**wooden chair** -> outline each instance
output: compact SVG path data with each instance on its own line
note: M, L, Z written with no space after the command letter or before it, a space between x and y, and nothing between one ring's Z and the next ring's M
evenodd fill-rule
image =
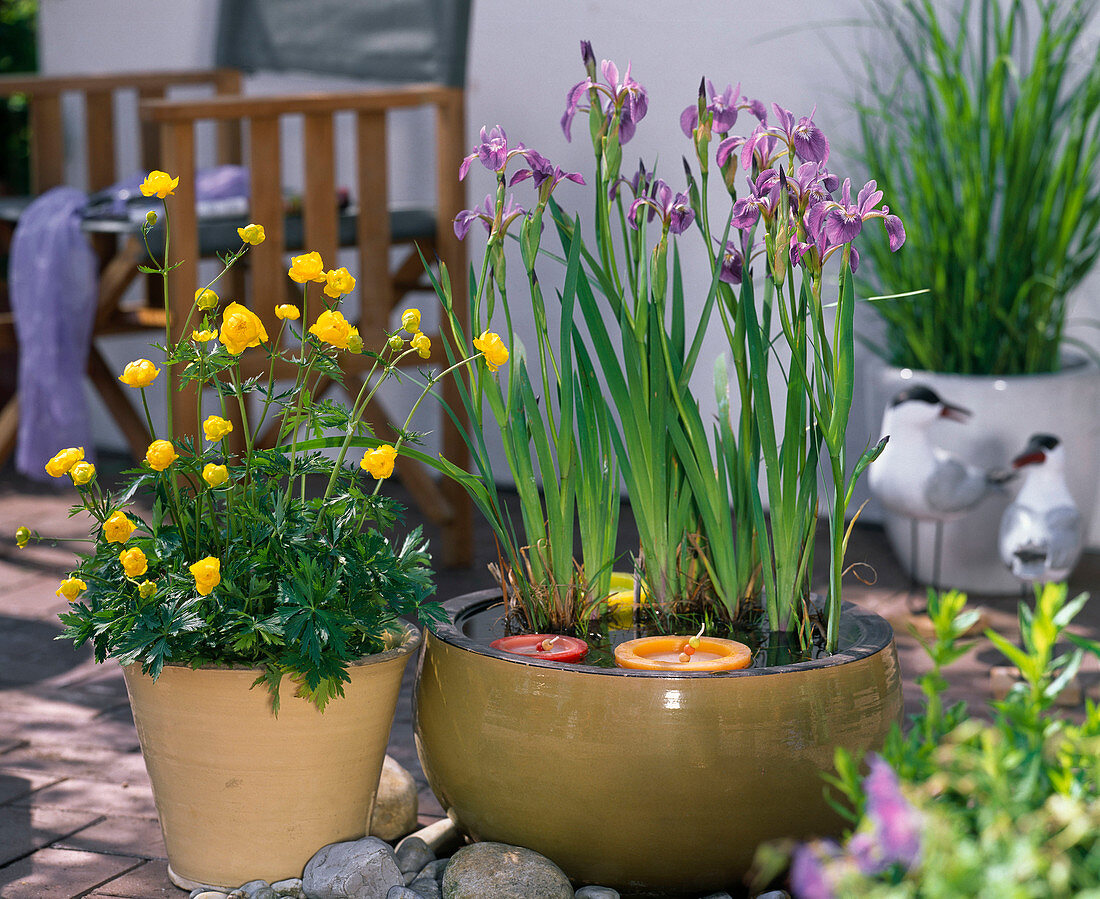
M116 122L132 122L136 130L124 138L138 148L138 165L151 169L162 156L159 130L138 118L138 103L164 97L177 89L198 90L216 94L240 93L240 72L228 69L183 72L143 72L113 75L63 76L0 76L0 96L25 95L30 113L32 194L37 195L65 183L66 147L81 147L87 182L81 186L90 192L102 190L135 172L119 170L116 151ZM93 244L101 263L98 307L93 331L97 336L164 327L163 295L151 289L141 306L122 307L123 296L138 274L136 266L144 257L144 250L132 229L115 236L103 233L93 235ZM137 458L142 457L150 439L143 420L136 414L111 370L93 343L89 357L88 374ZM19 420L18 398L13 397L0 410L0 465L13 453ZM15 351L14 320L6 298L7 269L0 273L0 351ZM239 160L239 136L233 133L235 123L226 122L218 137L219 160L227 163ZM63 114L63 99L76 96L84 111L84 134L70 134L72 124ZM32 197L0 197L0 220L14 224ZM10 240L10 228L5 230L5 243ZM8 255L6 245L0 255Z
M356 290L361 310L357 323L367 351L381 352L393 309L408 290L424 288L420 255L445 262L452 275L457 309L465 317L465 255L451 227L454 216L464 205L464 193L456 174L465 150L463 90L446 85L431 84L382 89L305 95L218 97L197 101L150 101L141 106L145 120L159 128L163 159L159 167L181 178L172 209L172 261L183 262L170 280L168 302L174 328L182 329L199 283L196 260L214 250L235 250L241 245L233 223L220 223L222 246L195 213L193 186L196 169L195 131L201 122L238 123L247 142L251 190L249 220L265 225L267 240L250 251L248 303L261 318L269 335L279 332L273 306L284 299L288 286L286 253L317 250L328 267L335 267L339 248L350 245L357 249ZM390 212L388 198L387 115L393 111L426 106L434 111L435 134L436 204L432 213ZM469 498L449 480L438 484L421 466L407 459L399 459L398 472L422 512L443 530L443 559L447 565L468 565L472 556ZM283 156L295 151L284 144L294 129L283 127L287 119L299 120L305 179L301 216L287 217L281 176ZM353 184L339 185L335 174L336 116L349 113L353 116L356 146ZM442 454L460 466L467 463L467 451L461 434L445 414L441 414ZM345 382L355 394L371 361L366 356L341 354ZM384 435L390 420L380 402L367 411L377 434ZM403 244L413 248L395 270L391 270L390 247ZM417 365L437 365L443 361L438 336L433 336L433 359L413 359ZM195 423L180 413L174 425L176 433L192 433ZM442 390L453 409L459 406L456 386L449 379ZM346 185L355 199L352 207L341 208L337 190ZM185 400L176 409L191 408Z

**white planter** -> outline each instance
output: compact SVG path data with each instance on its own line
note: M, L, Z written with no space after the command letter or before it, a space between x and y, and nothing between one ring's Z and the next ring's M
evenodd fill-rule
M963 425L946 419L933 425L932 440L971 464L991 469L1007 469L1032 434L1042 432L1059 436L1065 447L1068 485L1082 516L1084 532L1089 533L1098 495L1100 456L1100 368L1081 357L1070 357L1059 373L1002 377L946 374L887 367L869 367L873 374L872 413L880 421L887 402L903 388L920 383L931 388L945 400L972 411L972 418ZM1003 493L993 494L962 519L944 524L939 584L977 594L997 594L1018 592L1021 584L1003 565L996 546L1000 519L1019 486L1010 483ZM904 569L924 584L933 581L934 524L919 522L915 572L909 520L884 509L882 514L888 539Z

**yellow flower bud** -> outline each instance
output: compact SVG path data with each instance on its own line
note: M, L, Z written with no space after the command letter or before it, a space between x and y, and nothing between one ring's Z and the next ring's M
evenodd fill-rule
M357 329L353 327L347 339L347 348L350 353L360 354L363 350L363 341Z
M217 334L214 330L204 329L202 330L194 330L191 335L192 339L197 342L207 342L216 338Z
M84 447L62 449L45 465L45 471L53 477L58 478L65 474L78 462L84 459Z
M197 591L204 596L208 595L220 582L220 560L213 557L207 557L189 566L189 569L195 579Z
M228 479L228 470L226 465L221 465L213 463L207 463L203 470L202 476L204 480L211 488L215 488L225 483Z
M95 476L95 467L91 463L83 462L78 462L70 469L69 474L76 486L83 486L89 483Z
M268 336L259 317L242 305L234 301L224 311L219 339L233 355L240 355L247 348L256 347L262 342L267 342Z
M356 281L344 266L335 270L328 271L325 275L325 285L323 289L324 293L334 299L350 293L354 289Z
M374 449L366 451L359 466L375 478L380 480L390 477L393 473L396 450L392 445L384 444Z
M476 349L480 350L486 361L488 367L491 372L496 372L500 366L506 363L509 357L509 351L504 345L499 335L493 332L485 331L480 337L474 339L473 344Z
M421 358L425 359L429 358L431 351L431 343L429 338L420 331L411 338L410 343L411 346Z
M319 315L315 324L309 328L309 332L325 342L340 349L348 349L348 340L353 330L351 325L339 311L326 310Z
M301 312L297 306L290 304L283 304L275 306L275 313L278 318L282 320L299 320Z
M74 577L70 577L63 580L60 584L59 588L55 591L55 595L63 597L70 601L74 600L78 597L80 593L87 589L87 585L83 580Z
M264 227L261 225L252 223L242 228L237 229L238 234L244 243L254 246L261 244L266 238Z
M210 415L203 424L204 435L208 441L214 442L222 439L233 431L233 423L226 419L215 415Z
M147 572L148 568L147 558L140 548L135 547L122 551L119 556L119 559L126 575L131 578L143 575Z
M413 334L417 333L420 329L421 315L420 310L416 308L409 308L404 311L401 318L402 326L408 333Z
M154 210L149 210L146 215L146 224L151 227L155 224L158 218L157 214Z
M201 288L196 290L194 296L195 304L201 311L213 311L218 307L220 300L217 294L211 288Z
M110 543L122 544L128 541L136 527L126 514L120 510L116 510L105 521L103 527L103 533L106 540Z
M126 364L123 374L118 378L121 382L133 388L144 388L153 382L159 374L159 371L152 362L146 359L139 359Z
M404 340L400 335L395 333L388 338L387 344L390 349L395 352L399 352L404 346Z
M290 278L298 283L306 283L312 281L322 282L327 280L322 259L319 253L315 251L292 258L292 265L288 273Z
M173 178L168 174L158 170L154 170L147 175L144 181L140 186L140 190L143 196L149 197L154 195L161 200L172 194L178 185L179 177Z
M156 593L157 588L155 583L145 579L138 587L139 596L143 599L148 599Z
M25 526L21 526L16 529L15 536L17 547L21 549L24 548L33 536L31 530Z
M160 439L151 443L147 450L146 459L151 468L159 472L163 471L179 458L172 444L166 440Z

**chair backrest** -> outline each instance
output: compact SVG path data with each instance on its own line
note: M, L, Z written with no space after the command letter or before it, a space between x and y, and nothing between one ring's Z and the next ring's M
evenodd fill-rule
M258 0L221 0L215 63L248 71L292 71L346 76L390 84L430 82L463 88L471 0Z

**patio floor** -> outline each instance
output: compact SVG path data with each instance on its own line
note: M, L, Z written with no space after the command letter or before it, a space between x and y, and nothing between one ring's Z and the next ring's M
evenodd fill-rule
M14 474L10 466L0 473L0 813L0 899L74 899L78 897L129 899L185 895L168 881L164 848L120 672L116 664L95 665L86 649L75 653L67 643L53 642L60 629L56 616L66 605L53 592L73 563L69 549L33 546L18 550L12 534L21 523L45 533L82 535L81 521L67 518L73 491L32 484ZM849 578L845 596L894 620L908 709L920 701L914 679L926 668L920 648L903 627L909 586L877 528L863 527L854 531L848 560L866 562L878 575L873 586ZM422 824L444 814L425 783L413 746L411 696L414 666L409 665L390 740L389 753L418 778ZM989 667L1003 663L988 641L982 639L950 672L953 696L979 706L988 696ZM473 569L438 573L439 596L443 598L492 585L484 564L490 560L492 538L479 532L474 542L480 554ZM987 610L990 626L1014 637L1018 595L976 599ZM1085 555L1073 578L1072 587L1100 594L1100 553ZM1100 603L1089 603L1074 630L1100 639ZM1096 698L1100 677L1097 660L1089 657L1081 677L1087 693Z

